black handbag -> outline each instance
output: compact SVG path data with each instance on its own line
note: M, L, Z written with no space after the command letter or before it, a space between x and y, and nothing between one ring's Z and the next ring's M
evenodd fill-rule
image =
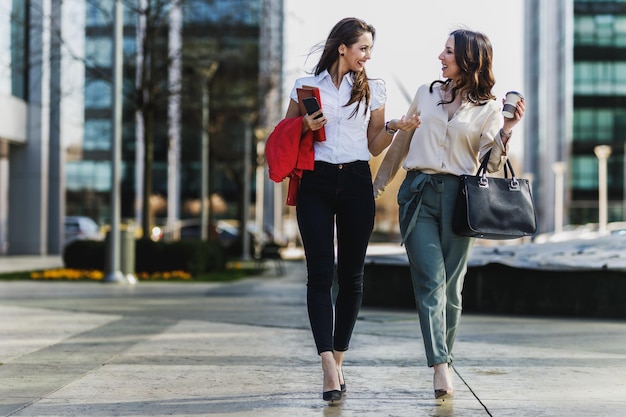
M462 236L500 240L517 238L534 235L536 231L536 214L529 181L525 179L517 178L508 158L504 167L504 178L496 177L487 177L487 165L491 150L483 159L476 175L460 175L460 184L453 216L452 228L455 233ZM510 169L511 177L507 176Z

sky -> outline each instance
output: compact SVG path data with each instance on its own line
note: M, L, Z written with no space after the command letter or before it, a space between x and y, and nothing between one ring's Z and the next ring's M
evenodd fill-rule
M386 82L388 97L386 108L386 119L399 118L408 110L409 103L402 91L407 91L411 98L419 85L441 78L441 64L437 57L442 50L450 32L458 27L482 32L490 38L493 48L493 67L496 83L493 91L499 101L510 90L524 92L523 77L523 0L449 0L441 2L394 0L319 0L315 1L285 0L285 52L284 109L295 78L303 76L315 66L320 55L308 56L312 48L324 41L335 23L345 17L359 17L376 28L376 37L371 60L365 65L370 78L382 78ZM514 142L512 150L521 152L521 141Z

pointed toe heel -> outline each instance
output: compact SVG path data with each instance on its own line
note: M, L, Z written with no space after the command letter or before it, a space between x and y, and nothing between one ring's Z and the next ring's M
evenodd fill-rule
M346 391L345 377L343 373L343 370L341 370L341 379L345 380L344 381L344 383L340 384L340 388L341 392L345 394L347 390Z
M454 397L454 393L455 392L446 390L440 389L439 390L435 390L434 395L435 393L435 399L443 401L450 400Z
M340 401L342 398L342 392L339 390L330 390L332 391L327 391L323 392L323 400L332 403L336 401Z

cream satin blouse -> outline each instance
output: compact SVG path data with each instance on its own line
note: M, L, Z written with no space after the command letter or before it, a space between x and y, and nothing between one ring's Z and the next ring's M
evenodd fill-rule
M473 174L477 171L480 159L492 148L488 169L491 172L499 170L505 162L507 149L502 143L499 132L504 119L500 114L500 106L493 100L479 106L464 99L450 121L445 105L438 105L444 95L442 89L436 86L430 94L428 85L422 85L418 89L414 99L414 104L419 112L423 124L413 132L408 152L403 167L407 170L419 170L427 174L446 173L457 175L466 174Z

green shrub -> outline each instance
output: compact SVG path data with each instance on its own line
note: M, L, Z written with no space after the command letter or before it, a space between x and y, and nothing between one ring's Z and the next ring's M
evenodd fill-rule
M186 271L194 276L205 273L224 270L226 266L226 255L225 250L217 241L185 240L169 242L163 241L154 242L150 240L140 239L135 241L135 272L140 273L144 272L150 274L167 271ZM77 240L69 244L64 250L63 259L65 268L89 270L105 270L108 251L107 243L102 241Z
M66 268L89 270L104 270L106 253L104 241L86 240L75 240L66 246L63 252L63 261Z

